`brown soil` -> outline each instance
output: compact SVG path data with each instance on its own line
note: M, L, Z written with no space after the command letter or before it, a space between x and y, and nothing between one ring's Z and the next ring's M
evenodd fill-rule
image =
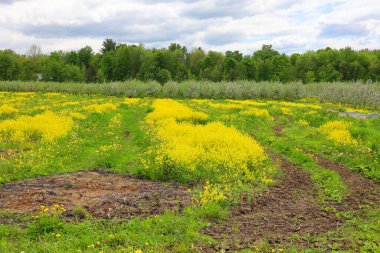
M229 218L225 222L211 225L204 232L217 240L217 245L213 248L207 248L203 250L206 252L212 252L223 249L228 250L236 250L251 247L253 243L259 243L266 240L273 244L291 242L290 236L296 234L308 234L317 236L325 233L330 230L334 230L344 222L333 213L322 210L316 201L317 196L312 183L308 174L282 158L268 151L271 158L279 162L281 166L281 170L284 174L284 178L278 183L265 192L256 196L253 204L242 200L238 207L233 209ZM310 246L308 241L300 243Z
M284 123L274 126L273 125L273 129L274 131L276 136L281 136L282 134L282 132L285 127L288 123L289 122L284 122ZM287 121L290 121L294 118L291 116L287 116L285 117L289 120ZM278 121L280 117L278 116L274 116L274 121Z
M23 151L17 150L3 150L1 151L0 152L0 160L3 159L7 159L11 158L11 157L16 155L22 152Z
M64 174L47 176L38 178L14 182L3 185L0 191L0 210L6 210L18 213L34 213L38 210L40 205L63 204L70 214L76 206L80 205L89 211L93 216L107 218L117 216L117 217L128 218L132 216L145 216L163 213L165 210L182 209L191 202L191 195L187 191L186 186L181 186L171 183L165 183L138 179L131 176L126 176L105 172L101 170L91 170Z
M350 170L343 166L339 164L333 162L317 154L305 150L305 152L314 157L317 163L321 166L328 169L333 170L339 173L345 182L346 185L349 190L349 194L344 202L336 206L337 210L343 211L356 210L360 208L364 205L368 205L378 207L380 207L380 184L376 182L366 178L360 174Z
M284 128L284 125L277 125L273 127L274 132L275 130L275 135L277 136L281 136L282 132Z

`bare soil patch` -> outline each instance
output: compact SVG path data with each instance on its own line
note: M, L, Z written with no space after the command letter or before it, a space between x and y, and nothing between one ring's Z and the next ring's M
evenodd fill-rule
M334 213L322 210L316 201L317 195L308 173L298 168L284 159L268 151L271 158L279 162L284 176L279 183L262 193L254 196L255 201L252 203L243 199L238 206L233 209L229 218L225 222L211 225L204 232L214 238L219 243L213 248L203 249L207 252L212 252L223 249L228 250L237 250L251 247L254 242L260 244L263 240L273 244L292 242L291 236L297 234L303 235L307 233L314 236L325 234L328 230L334 230L344 223L341 218L337 218ZM307 246L311 246L311 242L304 241L298 243Z
M282 134L283 128L284 130L284 125L277 125L273 127L273 129L275 133L276 136L281 136Z
M273 129L274 131L276 136L278 137L282 135L282 132L285 127L288 123L288 122L292 120L294 118L291 116L286 116L286 117L288 121L284 122L281 124L274 126L273 125ZM274 116L274 121L278 121L280 117L278 116Z
M129 139L131 134L131 132L129 131L125 131L124 133L124 137L127 139Z
M8 159L22 152L21 150L0 150L0 160L3 159Z
M147 180L143 180L130 176L120 175L99 170L91 170L78 172L47 176L14 182L3 185L0 189L0 210L6 210L18 213L34 213L38 211L40 205L63 204L70 214L76 206L80 205L89 211L93 216L106 218L115 217L128 218L134 216L145 216L163 213L165 210L182 209L191 203L191 194L187 192L187 186L179 185L172 183L165 183Z

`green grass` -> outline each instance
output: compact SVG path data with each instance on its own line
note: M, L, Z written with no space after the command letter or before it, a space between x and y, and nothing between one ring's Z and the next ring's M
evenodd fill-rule
M142 129L140 129L140 124L146 115L145 106L121 104L116 110L102 113L88 113L87 118L76 122L74 129L68 135L53 142L29 143L27 149L25 149L21 146L16 147L12 144L4 143L0 144L0 149L5 150L12 148L19 150L26 150L9 159L0 161L0 182L6 182L18 179L40 175L48 175L54 173L61 173L101 167L114 171L124 173L132 172L137 169L140 165L138 158L139 154L144 152L150 141L148 137ZM109 130L109 121L117 115L120 115L122 124ZM98 152L103 147L107 147L118 143L118 148ZM69 98L74 101L84 99L80 96L73 96ZM25 109L38 105L31 100ZM121 102L121 99L113 98L106 99L117 103ZM52 109L58 112L64 109L60 106ZM37 97L36 100L43 99L48 103L46 98ZM127 131L129 132L129 137L124 137Z
M40 218L30 218L31 222L26 225L0 225L0 252L97 252L136 252L139 248L144 252L197 252L196 245L201 244L208 245L212 243L212 240L201 233L201 229L207 226L208 220L213 217L219 217L226 212L219 207L211 206L200 208L187 208L181 214L169 212L144 219L140 218L134 218L129 221L114 219L110 220L87 218L82 220L67 222L61 218L56 216Z

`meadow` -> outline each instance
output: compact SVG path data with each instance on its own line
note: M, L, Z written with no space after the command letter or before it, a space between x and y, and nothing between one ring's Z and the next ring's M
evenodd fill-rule
M359 92L353 88L344 88L346 96L339 96L342 85L322 86L280 86L272 83L261 89L254 89L242 81L237 88L230 84L201 85L189 82L180 84L168 83L163 86L156 83L136 85L134 92L123 84L87 84L78 91L79 84L56 84L43 83L27 86L2 81L0 96L0 252L224 252L380 252L380 127L378 87L374 84L363 86ZM361 113L365 118L350 117L349 112Z

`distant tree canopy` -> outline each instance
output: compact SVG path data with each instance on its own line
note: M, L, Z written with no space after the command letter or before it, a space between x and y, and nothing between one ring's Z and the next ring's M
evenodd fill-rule
M172 80L178 81L189 80L231 81L238 80L269 81L287 82L300 80L305 83L328 81L348 81L365 80L380 81L380 50L354 50L348 47L339 50L328 48L308 52L301 54L297 53L289 55L282 54L273 49L271 45L263 45L261 49L250 55L244 55L238 51L228 51L223 54L215 51L205 51L200 48L189 49L176 43L172 43L168 48L154 49L148 49L141 45L130 45L117 43L111 39L105 39L99 52L95 53L91 47L86 46L76 51L57 51L44 56L38 46L33 45L25 55L20 55L11 50L0 50L0 80L37 80L62 82L66 81L79 82L100 82L123 81L131 79L148 80L156 80L162 83Z

